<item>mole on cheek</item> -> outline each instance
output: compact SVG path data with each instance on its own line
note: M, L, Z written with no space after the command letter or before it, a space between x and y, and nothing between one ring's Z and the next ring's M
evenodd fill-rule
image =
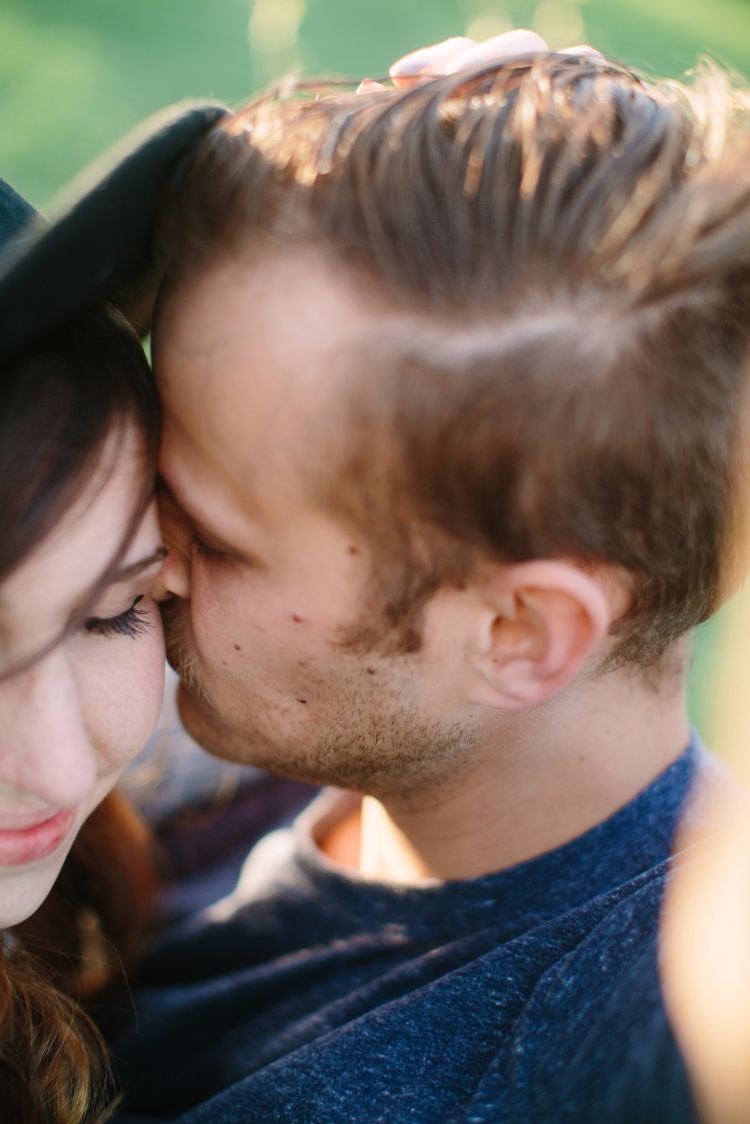
M292 614L291 618L293 622L298 623L303 623L303 618L302 618L296 614Z
M234 646L235 651L241 651L241 649L240 645L235 643Z
M348 547L348 553L351 555L355 555L359 554L359 548L353 544Z

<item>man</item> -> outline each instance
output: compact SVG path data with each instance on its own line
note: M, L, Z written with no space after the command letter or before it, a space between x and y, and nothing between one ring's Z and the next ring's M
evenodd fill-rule
M233 1121L519 1121L692 1119L692 1098L660 1004L656 950L658 916L676 822L725 781L689 734L683 704L685 636L715 609L731 542L733 482L748 338L748 159L720 81L709 79L693 105L597 59L548 57L493 66L404 91L267 100L212 132L179 184L178 249L158 311L153 354L165 409L162 469L175 549L163 572L173 659L183 678L179 705L188 730L214 753L348 791L314 806L295 831L269 835L251 855L235 896L155 955L139 1005L139 1033L121 1045L132 1118Z

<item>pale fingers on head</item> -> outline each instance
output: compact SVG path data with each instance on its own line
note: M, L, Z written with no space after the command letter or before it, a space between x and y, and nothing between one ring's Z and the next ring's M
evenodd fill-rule
M501 61L505 59L532 54L549 52L549 48L544 39L535 32L523 28L503 33L476 44L454 58L446 69L446 73L454 73L486 62Z
M396 86L402 87L426 81L435 76L456 73L474 66L532 54L547 53L551 50L545 40L535 32L527 29L515 29L477 43L467 38L456 37L434 45L422 48L403 57L392 65L389 72ZM579 45L562 49L558 53L591 57L604 62L604 56L590 45ZM360 87L359 92L366 92L378 88L377 84L367 80Z
M462 37L455 37L439 43L419 49L397 60L389 69L389 73L396 87L402 87L425 81L432 77L448 73L453 60L459 57L476 46L475 41Z

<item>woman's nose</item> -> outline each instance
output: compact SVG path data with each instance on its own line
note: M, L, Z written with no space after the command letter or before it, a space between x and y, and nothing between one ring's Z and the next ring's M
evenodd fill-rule
M84 721L78 684L64 645L60 645L26 671L0 686L0 782L32 795L57 808L74 806L90 795L98 775L96 755L88 737Z

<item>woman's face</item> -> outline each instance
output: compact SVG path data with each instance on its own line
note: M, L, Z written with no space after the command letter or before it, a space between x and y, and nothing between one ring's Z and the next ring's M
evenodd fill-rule
M161 564L161 538L154 504L147 511L114 577L84 621L29 667L0 682L0 928L16 924L36 910L46 896L84 819L114 785L123 768L145 744L158 718L163 692L164 658L162 629L150 591ZM40 651L75 618L98 580L113 562L144 486L144 460L135 431L127 430L112 468L112 442L79 498L49 535L0 586L0 642L12 650Z

